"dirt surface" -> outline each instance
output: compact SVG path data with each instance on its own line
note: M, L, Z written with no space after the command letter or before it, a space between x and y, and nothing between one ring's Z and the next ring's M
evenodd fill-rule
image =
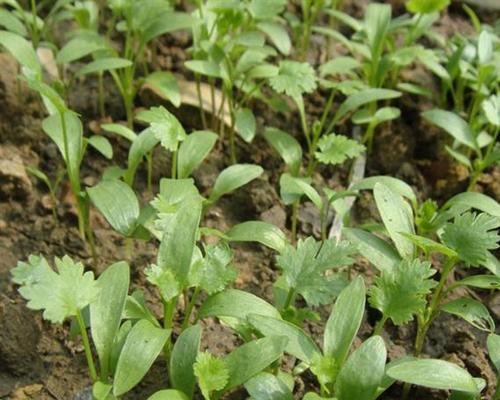
M55 326L42 320L40 313L29 311L10 280L9 271L30 254L42 254L50 259L67 254L79 260L98 274L108 265L124 257L124 241L97 212L90 215L99 253L98 265L93 265L90 255L76 228L76 217L68 189L63 186L58 192L58 204L53 204L44 185L27 173L25 166L36 166L54 179L62 166L56 147L42 132L43 105L16 77L18 66L8 55L0 54L0 224L0 399L22 400L27 399L88 399L89 381L81 342L69 337L69 325ZM369 159L367 175L390 174L406 181L414 187L420 198L445 199L466 187L467 177L463 170L443 153L443 135L423 123L417 114L428 106L409 95L401 100L403 118L392 124L383 126L376 136L374 152ZM285 230L289 225L290 211L279 200L278 182L283 164L260 136L250 145L239 143L240 161L259 163L266 171L263 176L232 195L222 199L207 213L203 225L224 230L237 223L252 219L270 222ZM490 398L496 377L485 352L485 334L456 318L441 315L431 328L424 349L425 355L449 360L466 367L474 376L485 378L489 388L484 394L484 399ZM271 300L272 284L277 276L273 252L259 245L237 245L233 264L240 270L235 286ZM159 294L145 281L144 268L155 260L158 243L134 241L133 258L129 260L132 271L132 289L143 288L148 302L160 318ZM177 35L155 43L158 49L155 65L158 69L173 70L183 74L184 49L190 44L188 35ZM202 348L219 355L226 354L239 342L236 335L216 321L209 319L204 321ZM86 129L96 125L96 85L91 79L75 83L71 106L82 115ZM392 360L411 353L415 333L413 324L399 328L388 324L384 337ZM222 148L212 153L195 175L196 183L203 193L212 186L219 171L229 164ZM140 385L125 399L144 399L165 384L165 366L158 361ZM296 115L279 116L257 104L259 126L276 126L298 136L300 125ZM103 170L111 164L90 150L81 171L86 185L98 182ZM305 202L299 212L299 231L305 235L319 235L318 216L313 206ZM500 198L500 171L497 167L479 180L480 189L494 198ZM321 178L330 188L347 186L347 170L323 168ZM377 217L372 201L367 194L356 203L354 214L357 220L368 221ZM378 316L376 311L368 309L356 344L370 336ZM108 108L115 121L124 117L118 96L109 81ZM159 150L155 156L154 181L158 182L168 169L168 157ZM114 162L122 165L126 161L127 144L110 136L115 153ZM297 379L296 398L300 399L304 392L315 387L314 379L307 373ZM445 33L464 24L463 16L445 15L441 23ZM412 399L445 399L447 394L420 389L414 392ZM139 170L136 188L144 203L151 198L145 189L145 170ZM375 273L364 259L359 259L354 270L370 281ZM197 128L195 112L183 109L179 115L187 129ZM402 386L394 385L381 399L400 399ZM310 324L307 328L320 344L323 324ZM487 303L498 321L500 300L497 294ZM310 113L320 110L326 99L316 95L308 104L314 104ZM353 15L360 15L360 1L346 5ZM226 395L227 399L245 399L247 394L242 391ZM152 101L139 95L138 106ZM324 309L320 311L324 322L330 310ZM52 214L54 207L59 221L55 223ZM478 293L485 301L489 293ZM178 320L173 334L178 332ZM424 74L431 84L432 78Z

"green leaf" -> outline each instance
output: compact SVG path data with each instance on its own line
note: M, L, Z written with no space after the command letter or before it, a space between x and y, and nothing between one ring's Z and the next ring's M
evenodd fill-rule
M493 333L489 335L488 334L487 343L487 347L489 355L490 358L498 373L499 370L500 372L500 335L498 335Z
M474 135L468 123L459 116L453 112L436 109L422 112L424 118L444 130L460 143L472 149L477 149L477 145L474 139Z
M190 29L198 23L197 19L187 13L183 12L168 11L159 13L144 27L143 37L143 41L147 43L156 37L174 31L184 29Z
M76 75L82 75L102 72L125 68L132 66L133 64L130 60L122 58L114 57L107 57L105 58L100 58L87 64L78 71Z
M404 258L412 257L415 251L413 243L408 239L401 234L406 233L414 234L413 215L412 209L408 203L404 201L403 197L393 191L382 183L376 183L374 187L374 195L375 201L383 222L400 255Z
M21 36L27 36L28 33L24 25L13 13L8 11L4 9L0 9L0 26L4 27L9 31L13 33L17 34Z
M191 283L204 289L210 295L222 291L227 285L235 280L239 272L230 265L233 255L229 246L224 242L220 242L215 245L207 245L205 248L205 256L191 267L190 278Z
M124 182L117 180L104 180L95 186L86 189L90 199L99 210L114 229L123 235L128 237L132 234L136 227L137 220L140 214L139 203L133 190Z
M177 390L171 389L167 389L165 390L161 390L156 392L147 399L148 400L189 400L189 397L187 396L182 392Z
M369 232L355 228L344 228L342 231L348 240L356 246L358 251L377 268L380 272L389 272L402 260L398 253L392 246L382 239Z
M500 126L500 95L492 95L481 103L483 111L489 123L497 127Z
M367 340L358 348L353 352L339 372L335 385L335 394L339 400L349 400L353 399L360 400L372 400L377 397L376 393L379 386L385 373L385 366L387 354L383 339L379 336L373 336Z
M247 108L241 108L236 111L235 116L235 126L238 133L247 143L251 142L255 136L256 132L256 120L254 115L251 109Z
M245 383L245 388L252 397L252 399L259 400L293 400L293 395L291 391L282 380L281 380L276 376L267 372L262 372Z
M390 4L386 4L370 3L366 8L363 27L366 34L369 47L371 52L372 62L376 61L382 54L385 44L386 37L390 27L392 8Z
M414 243L418 247L428 254L433 252L437 252L445 255L448 257L457 257L457 253L453 250L446 246L426 237L412 234L405 233L403 235Z
M446 144L445 148L448 153L459 162L467 167L472 170L473 168L472 164L469 158L464 154L463 153L456 150L447 145Z
M235 164L225 169L219 174L209 197L211 203L215 202L224 195L232 192L238 188L259 177L263 172L263 168L257 165L249 164Z
M130 276L130 272L128 264L122 261L109 266L96 281L99 288L99 296L90 305L90 322L92 338L98 354L101 368L101 377L104 378L110 370L110 359L114 341L120 327L121 320L129 287Z
M450 0L408 0L406 3L406 7L409 11L413 13L428 14L441 11L445 9L450 4Z
M203 396L206 400L209 400L211 392L224 389L229 379L229 371L224 360L219 359L207 352L198 353L194 367L194 375L198 378L198 382Z
M155 71L147 76L144 81L144 85L150 88L157 94L161 97L171 102L175 107L179 107L181 104L181 97L180 90L178 82L176 78L172 73L165 71Z
M93 147L100 153L105 157L108 159L112 159L113 155L113 150L111 144L107 138L103 136L97 135L93 135L88 139L88 143Z
M78 60L95 52L106 48L106 44L101 38L96 35L81 35L73 38L65 44L57 54L56 61L59 64L68 64L74 61Z
M111 123L107 124L102 124L101 127L105 131L114 133L126 139L131 142L134 142L137 136L132 130L125 126L117 123Z
M210 131L195 131L188 135L179 147L178 156L178 178L181 179L189 177L194 170L200 166L203 161L208 155L213 148L217 140L218 136L214 133Z
M271 224L259 221L246 221L232 227L226 234L229 241L242 242L258 242L270 248L279 252L283 251L287 242L285 234L277 227Z
M128 335L118 360L114 379L113 392L114 396L120 396L129 391L142 380L163 348L170 335L170 331L156 327L146 320L142 320L135 324Z
M158 288L161 296L164 301L170 301L180 295L182 292L181 284L176 278L175 274L169 269L161 267L152 263L145 271L146 279Z
M128 165L127 170L124 176L125 182L131 186L133 185L136 171L140 163L143 159L160 141L156 136L152 128L148 128L140 133L134 141L133 141L129 151L128 158Z
M463 206L476 209L487 213L493 216L500 218L500 204L492 198L485 195L481 193L473 192L464 192L456 195L447 201L443 207L445 209L455 206Z
M500 276L490 275L473 275L475 276L470 276L455 282L452 287L467 286L474 287L484 289L500 289Z
M488 31L484 30L480 34L478 40L477 51L479 63L483 65L491 61L493 53L493 37Z
M34 310L44 310L43 318L54 323L61 323L68 317L75 316L85 307L95 300L99 294L99 289L92 272L84 272L84 267L80 262L76 263L69 257L65 256L61 259L55 258L57 272L53 271L44 258L31 256L27 263L21 262L11 272L14 283L21 285L19 292L28 302L27 307Z
M340 57L336 57L331 60L320 66L320 73L322 77L329 75L347 74L352 75L351 71L360 67L359 61L351 57L342 56Z
M6 48L9 53L23 66L34 72L37 77L41 77L41 68L35 51L31 43L18 34L6 31L0 30L0 45Z
M257 24L257 28L263 32L268 36L271 41L282 54L286 55L290 55L291 45L291 41L285 26L275 22L268 21L264 21Z
M222 78L222 73L220 68L218 64L213 61L203 60L190 60L185 62L186 68L194 72L205 76L217 78Z
M173 388L177 389L183 392L188 398L192 398L196 382L193 367L196 361L199 349L202 331L201 326L197 324L190 327L183 331L177 339L172 350L170 359L169 378L172 384Z
M422 262L417 259L411 261L403 260L390 270L375 278L374 284L369 290L369 301L371 306L381 311L384 316L390 318L395 325L402 325L407 323L413 319L413 316L422 313L426 305L426 297L430 292L432 288L436 286L437 282L430 278L437 272L431 268L430 262Z
M301 97L304 94L313 92L316 88L316 79L314 70L309 63L302 63L295 61L285 60L280 62L279 66L278 75L269 78L270 86L278 93L283 93L293 98Z
M441 309L446 312L460 317L475 327L481 330L494 333L495 329L495 323L488 310L481 302L470 298L458 298L460 299L453 300L443 305Z
M123 318L127 319L136 320L140 320L144 319L147 320L157 327L161 327L157 320L148 307L144 298L144 293L140 290L136 290L129 296L127 296L125 307L123 315Z
M250 293L234 289L227 289L224 291L216 294L208 298L199 309L198 314L198 320L209 316L216 317L231 317L246 320L250 314L257 314L277 318L281 318L280 313L270 304L256 296Z
M187 138L187 136L184 129L176 117L162 106L158 107L152 107L148 110L138 113L137 118L139 120L150 124L151 128L154 133L156 138L160 141L162 146L166 149L172 151L176 151L180 143Z
M279 154L290 169L291 174L294 176L298 176L302 160L302 149L298 141L291 135L276 128L265 128L264 137Z
M288 173L283 173L280 177L280 195L286 205L291 204L299 200L304 195L313 202L316 207L321 211L323 202L319 194L309 183L309 179L305 178L294 177Z
M454 390L473 393L479 393L476 383L473 378L467 371L452 363L443 360L431 359L423 359L419 360L409 360L390 367L387 371L387 374L394 379L405 382L434 389L449 390Z
M335 359L339 368L344 364L352 344L361 324L365 307L365 289L364 282L362 277L357 277L340 293L333 307L330 315L325 327L323 348L324 354Z
M386 100L396 98L401 96L401 93L397 91L385 89L369 88L360 91L347 97L345 101L340 105L335 115L333 120L335 124L339 122L344 117L348 114L356 110L362 106L370 103L382 100Z
M488 257L488 250L493 250L497 248L500 237L498 230L500 226L500 218L493 217L485 213L478 214L470 212L456 216L453 222L445 224L441 238L443 243L457 252L459 257L468 264L474 266L483 265L486 261Z
M109 396L111 392L112 388L112 384L107 384L100 381L98 381L93 384L92 391L92 395L93 399L98 400L106 400L110 398Z
M343 279L340 279L338 275L327 274L327 271L351 264L355 261L351 258L356 250L345 242L336 243L336 240L330 239L323 242L316 241L311 236L305 240L299 240L295 249L292 245L287 245L283 251L277 258L277 264L283 271L283 276L286 281L288 288L293 288L295 292L301 295L309 305L329 304L340 291L344 285Z
M267 316L257 315L249 315L248 320L256 330L266 337L276 335L287 337L288 341L284 351L292 355L302 361L311 364L315 358L321 356L321 351L310 337L299 327L289 322Z
M280 336L271 336L249 342L233 350L224 360L229 372L229 379L225 387L226 390L230 389L243 384L263 370L275 361L282 355L287 343L286 337Z
M320 151L315 152L315 156L321 163L334 165L343 163L348 159L358 157L365 150L364 146L360 144L355 140L350 139L342 135L328 134L330 135L323 135L317 144Z

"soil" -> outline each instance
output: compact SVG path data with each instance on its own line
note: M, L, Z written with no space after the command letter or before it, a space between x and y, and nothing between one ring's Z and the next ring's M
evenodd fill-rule
M27 399L89 399L89 381L82 344L69 336L69 325L55 326L42 320L40 313L29 311L10 279L9 271L31 254L42 254L49 259L66 254L80 260L98 275L108 265L124 257L124 241L97 212L91 212L91 224L95 233L99 256L97 265L92 264L92 259L76 228L76 216L68 188L63 185L57 192L58 204L53 204L46 187L26 172L25 166L36 166L54 179L62 165L56 147L41 131L41 122L45 115L43 106L34 94L15 78L19 67L11 57L0 54L0 211L0 399L22 400ZM419 119L420 111L430 106L408 94L401 101L403 119L381 128L377 135L373 154L369 157L367 175L390 174L404 180L413 186L421 199L432 198L441 201L464 189L467 183L467 174L443 152L442 134ZM265 220L288 232L290 212L279 199L278 179L283 167L280 159L269 148L261 136L250 145L238 143L239 161L258 163L266 170L263 176L230 196L224 197L207 213L203 225L224 230L245 220ZM484 378L489 385L482 398L490 400L495 382L495 374L486 354L484 333L454 317L441 315L430 329L424 349L424 355L452 361L467 368L474 376ZM273 283L278 275L273 252L261 245L235 245L234 265L240 270L235 286L271 300ZM152 309L161 317L157 293L145 280L143 269L155 260L158 243L134 241L130 263L132 271L132 289L142 288ZM156 41L157 51L154 67L189 77L183 67L190 38L184 33ZM97 83L88 78L73 85L70 106L81 114L87 130L97 126ZM221 356L239 344L236 334L213 319L204 320L203 348ZM411 353L415 326L396 327L389 324L384 335L391 360ZM193 177L203 194L212 186L219 171L229 164L224 147L213 152ZM255 103L259 126L276 126L300 137L300 123L293 113L284 118ZM126 399L144 399L165 384L165 366L158 360L143 381ZM112 164L90 150L84 160L82 176L87 186L98 182L103 170ZM299 209L299 230L302 235L320 235L318 216L313 206L307 202ZM479 180L480 190L496 199L500 197L500 168L494 168ZM348 170L324 168L318 178L332 188L347 186ZM372 202L367 194L357 202L353 213L356 220L365 221L378 218ZM107 82L107 109L115 121L124 117L119 97L111 82ZM440 30L451 34L456 26L470 28L462 14L454 9L443 18ZM368 308L356 345L370 336L378 316L376 311ZM177 114L187 129L199 128L198 112L185 106ZM154 182L165 176L170 160L160 149L155 155ZM109 135L115 153L113 163L125 164L128 145L121 140ZM295 397L299 400L306 391L315 388L314 378L306 373L297 380ZM152 196L146 190L146 172L140 169L135 188L145 204ZM494 317L499 321L500 297L479 292L475 294L487 301ZM353 270L370 281L375 273L365 259L359 258ZM446 393L415 389L410 399L445 399ZM307 100L311 114L320 113L326 99L320 93ZM362 15L363 0L346 3L347 10L354 15ZM380 399L393 400L401 397L401 385L395 385ZM314 323L307 327L319 344L322 337L322 324ZM138 99L137 107L161 101L144 92ZM244 390L228 394L227 399L245 399ZM418 73L432 85L432 77L422 71L413 70L406 73ZM330 310L320 309L324 322ZM53 216L54 207L59 221L56 225ZM173 333L178 333L178 320ZM341 127L348 133L350 127Z

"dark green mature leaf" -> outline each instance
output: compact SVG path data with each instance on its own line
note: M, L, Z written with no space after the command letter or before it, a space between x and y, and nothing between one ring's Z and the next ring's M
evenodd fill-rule
M87 64L78 71L76 75L82 75L94 73L98 73L108 71L129 67L133 65L131 61L127 59L115 57L108 57L104 58L100 58Z
M197 168L198 168L213 148L217 140L218 136L214 133L210 131L195 131L188 135L179 147L178 156L178 178L182 179L187 177Z
M264 135L265 138L279 154L290 169L290 171L293 176L297 176L299 172L302 161L302 149L298 141L294 137L287 133L276 128L266 128Z
M295 61L286 60L280 62L279 67L278 75L269 78L269 82L271 86L276 92L285 94L293 98L297 98L306 93L310 93L316 89L316 79L314 70L309 63L302 63Z
M245 388L254 400L293 400L293 396L292 392L283 381L273 374L266 372L262 372L245 383Z
M246 382L274 362L282 355L287 343L287 338L283 336L271 336L249 342L233 350L224 360L229 372L229 379L225 387L226 390L240 385Z
M409 360L390 367L387 371L387 374L394 379L413 384L436 389L447 390L455 390L473 393L479 393L478 388L473 378L467 371L452 363L443 360L431 359L422 359L418 360Z
M500 335L498 335L493 333L489 335L488 336L487 341L487 345L489 356L491 360L497 371L498 372L500 372Z
M441 11L447 7L450 3L450 0L409 0L406 2L406 6L409 11L413 13L427 14Z
M22 66L27 68L32 71L37 77L41 77L41 67L34 49L31 43L18 34L6 31L0 30L0 45L6 48L9 52Z
M202 327L198 324L190 327L183 331L177 339L174 345L170 359L170 365L169 370L170 374L169 378L172 384L173 388L177 389L183 392L187 397L192 398L196 382L196 378L194 374L193 366L196 361L199 349L202 331Z
M164 148L171 151L176 151L180 143L187 138L187 136L184 129L176 117L162 106L159 107L152 107L148 110L138 113L137 118L138 120L149 123L156 137Z
M194 367L194 373L198 380L199 386L204 398L209 400L211 392L222 390L227 385L229 378L229 371L225 361L214 356L207 352L198 353Z
M150 396L147 400L189 400L189 397L187 396L182 392L177 390L171 389L167 389L165 390L161 390L157 392Z
M181 97L180 90L178 82L176 78L172 73L165 71L156 71L146 76L144 82L144 86L150 88L157 94L161 97L171 102L175 107L179 107L181 103Z
M258 242L281 253L285 247L287 241L284 232L274 225L260 221L248 221L236 225L227 232L226 235L229 241L242 242Z
M319 242L310 237L305 240L299 240L295 249L292 245L287 245L283 251L277 258L277 264L283 271L283 275L288 287L293 289L304 298L309 305L329 304L342 288L344 284L342 279L337 275L326 275L327 271L351 264L353 261L352 257L356 249L344 242L338 243L332 239L323 242Z
M128 264L122 261L109 266L96 281L100 291L98 297L90 305L90 323L93 341L99 356L101 371L101 376L104 377L110 372L110 359L114 341L118 333L129 287L130 276L130 272Z
M323 349L325 355L333 358L340 369L343 365L359 328L363 317L365 306L365 289L364 282L362 277L357 277L340 293L333 307L325 328Z
M221 291L230 283L236 279L238 272L234 267L230 265L233 255L229 246L224 242L220 242L215 245L209 245L205 247L205 255L203 259L199 260L191 267L190 278L191 283L204 289L210 295Z
M488 310L481 302L470 298L458 298L460 299L453 300L443 305L441 308L444 311L462 318L478 329L489 332L494 332L495 328L495 323Z
M28 301L27 307L34 310L44 310L43 318L54 323L61 323L67 318L75 315L96 299L99 294L99 287L92 272L84 272L84 267L80 262L76 263L69 257L65 256L61 259L55 258L57 272L51 269L44 257L31 256L27 263L19 262L17 267L12 270L13 282L20 285L19 293Z
M389 271L384 272L381 276L375 278L374 285L369 290L369 301L372 306L382 312L384 316L388 317L397 325L401 325L407 323L412 320L414 315L420 314L423 310L426 304L426 296L437 283L435 280L430 279L436 272L431 266L430 262L422 262L416 259L412 261L404 260L399 263Z
M500 237L498 230L500 226L500 218L493 217L485 213L478 214L469 212L463 214L455 217L453 223L448 223L444 226L441 238L444 244L456 251L461 259L473 266L483 265L486 261L488 257L488 250L493 250L497 248Z
M412 241L403 236L402 233L414 234L413 213L409 204L398 194L393 191L382 183L376 183L374 187L374 195L375 201L383 222L400 255L404 258L412 257L415 249Z
M271 317L259 315L249 315L248 320L253 326L258 331L266 337L275 335L284 336L288 338L287 344L284 351L290 354L302 361L311 365L314 359L321 356L321 351L310 337L299 327L289 322Z
M376 398L377 390L385 374L385 366L387 354L383 339L379 336L373 336L367 340L358 348L353 352L339 372L335 385L335 391L336 397L340 400L372 400Z
M225 169L219 174L209 197L209 202L214 202L224 195L229 193L255 179L263 173L263 168L257 165L249 164L235 164Z
M277 318L281 318L280 313L270 304L256 296L250 293L234 289L227 289L224 291L216 294L208 298L199 309L198 314L198 320L209 316L218 317L231 317L246 320L250 314L262 315Z
M158 328L146 320L142 320L134 325L127 337L119 357L114 379L113 388L113 395L120 396L127 392L137 385L148 371L162 349L170 335L170 331Z
M337 164L341 164L348 159L358 157L365 149L365 147L357 142L342 135L329 134L322 136L317 145L320 151L315 152L315 157L322 163L335 165Z
M139 204L136 196L130 186L123 182L118 180L104 180L95 186L87 189L90 198L95 205L114 229L125 236L130 236L136 227L136 223L140 213Z
M390 272L401 260L401 258L397 251L388 243L386 241L371 233L357 228L344 228L342 231L348 240L356 246L359 252L377 268L380 272Z
M444 130L460 143L472 149L477 149L477 143L475 142L474 135L468 123L455 113L448 111L436 109L422 112L423 117L432 123Z
M235 123L236 129L239 135L248 143L252 141L255 136L256 132L256 120L254 115L251 109L247 108L241 108L236 111L235 116Z

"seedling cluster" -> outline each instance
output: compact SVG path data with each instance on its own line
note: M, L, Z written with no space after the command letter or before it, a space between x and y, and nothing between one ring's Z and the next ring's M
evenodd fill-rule
M451 361L429 358L424 352L428 331L442 313L450 314L487 333L487 352L500 373L500 341L490 309L480 300L500 286L500 264L494 253L499 246L500 203L477 190L480 176L498 165L500 159L499 28L481 23L471 7L463 6L476 31L472 34L458 33L448 40L432 28L451 1L447 0L407 0L405 14L395 17L390 4L369 2L360 20L342 11L342 0L194 0L181 2L165 0L81 1L31 1L28 10L15 0L0 0L0 49L10 53L19 63L19 79L41 98L46 111L41 128L58 149L63 172L56 175L30 166L29 172L48 187L53 203L57 202L60 183L67 181L75 201L80 235L89 247L95 267L101 262L90 216L91 209L97 211L124 240L122 257L96 277L90 266L69 255L53 259L33 254L12 269L11 275L29 309L42 311L45 320L57 325L71 322L83 345L94 400L118 400L138 386L158 358L165 371L162 387L148 400L229 399L238 388L254 400L292 400L300 377L312 380L302 399L373 400L392 390L403 399L413 399L415 385L448 392L452 399L479 399L487 391L500 400L500 389ZM379 130L391 128L402 116L402 96L424 99L429 105L421 118L442 134L443 152L465 167L470 177L467 190L437 202L418 193L409 184L392 176L364 176L364 161L373 156ZM240 162L242 147L250 145L257 137L284 161L276 185L289 215L287 232L265 221L249 220L221 230L206 225L206 217L217 202L267 173L261 165ZM235 287L238 271L233 252L241 242L254 242L274 253L277 273L267 300ZM177 110L183 102L185 84L174 71L152 70L162 38L178 31L191 36L184 73L191 81L200 122L182 122ZM99 134L88 135L84 117L71 109L69 95L82 80L97 80L96 108L101 119ZM91 147L112 161L117 140L128 147L126 162L110 165L93 187L83 184L81 171ZM200 346L207 317L235 332L239 345L226 355L218 355ZM199 191L192 174L216 151L226 164L207 193ZM405 324L412 327L415 339L411 356L389 360L390 332ZM321 232L317 237L302 235L297 219L304 200L315 206ZM157 259L149 265L136 265L131 249L135 240L149 241L157 246ZM297 130L291 121L289 133L256 116L261 109L297 116ZM350 168L351 177L342 190L333 190L317 177ZM377 218L360 222L350 216L358 198L370 199ZM435 92L408 78L415 65L426 70L442 90ZM157 295L154 305L131 280L138 270ZM108 103L115 90L123 105L122 120L110 121ZM311 61L310 46L313 36L326 45L321 62ZM147 89L157 94L158 105L139 108L138 94ZM373 270L374 279L366 279L357 267L364 258ZM314 95L324 95L320 113L308 112ZM369 310L376 318L370 332L359 332ZM54 68L49 70L39 52L49 51ZM144 166L147 172L146 184L140 185L137 172ZM322 337L311 334L311 324L321 324ZM72 27L61 40L55 27ZM153 167L163 171L160 181L154 180Z

